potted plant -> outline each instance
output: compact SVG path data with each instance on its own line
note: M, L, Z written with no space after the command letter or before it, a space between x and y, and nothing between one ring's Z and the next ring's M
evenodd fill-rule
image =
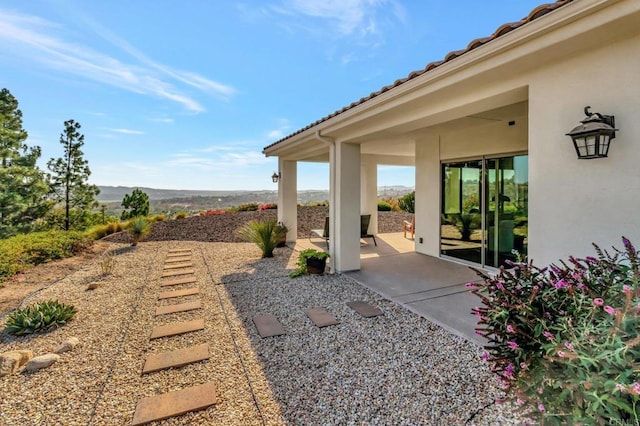
M278 222L275 228L275 231L280 238L276 246L277 247L284 247L286 244L286 235L288 231L288 229L284 223L282 222Z
M314 249L305 249L299 253L297 265L298 269L289 276L293 278L306 274L316 274L320 275L324 273L326 265L326 259L330 257L329 254L323 251L319 251Z

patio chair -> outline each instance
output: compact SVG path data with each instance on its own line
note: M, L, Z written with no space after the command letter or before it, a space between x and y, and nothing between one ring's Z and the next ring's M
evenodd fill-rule
M361 215L361 219L360 226L361 224L360 233L360 238L372 238L374 242L374 245L377 246L377 241L376 243L375 235L371 234L368 233L368 230L370 222L371 217L370 213L365 215Z
M312 229L311 232L321 238L324 238L327 246L327 249L329 249L329 218L328 216L325 218L324 229Z
M409 232L411 236L411 240L415 238L415 215L413 215L411 220L410 222L405 220L403 220L403 224L404 238L408 237L407 236L407 232Z

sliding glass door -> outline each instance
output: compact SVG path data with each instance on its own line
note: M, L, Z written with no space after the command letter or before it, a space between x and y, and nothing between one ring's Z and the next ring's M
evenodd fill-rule
M527 249L528 196L528 161L525 155L494 158L483 158L475 160L442 164L441 183L441 255L484 266L496 268L504 264L507 259L515 260L518 253L526 257Z

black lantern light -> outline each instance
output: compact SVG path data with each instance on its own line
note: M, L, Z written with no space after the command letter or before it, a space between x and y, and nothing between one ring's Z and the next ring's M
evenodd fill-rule
M581 124L572 129L567 135L571 137L577 154L579 159L590 159L607 157L611 139L615 138L615 133L618 129L615 128L615 117L598 113L591 113L589 110L590 106L586 106L583 111L587 117L581 121Z
M271 176L273 183L278 183L280 179L281 175L279 172L274 172L272 176Z

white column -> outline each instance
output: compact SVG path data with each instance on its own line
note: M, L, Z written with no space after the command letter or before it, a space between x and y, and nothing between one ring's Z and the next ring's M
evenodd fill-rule
M335 205L332 211L335 217L331 219L332 227L330 237L330 242L334 259L335 272L344 272L360 269L360 154L360 144L336 143L333 165L335 169L335 189L333 199Z
M378 217L377 204L378 200L377 187L377 164L374 159L366 155L362 155L361 162L361 214L370 214L371 218L369 228L369 233L377 235L378 231Z
M295 242L297 238L297 162L285 160L278 158L279 170L281 176L278 185L278 221L283 223L288 227L287 238L287 242Z
M415 248L416 252L438 257L440 253L440 164L439 135L435 134L428 134L416 141L415 156L415 191Z

